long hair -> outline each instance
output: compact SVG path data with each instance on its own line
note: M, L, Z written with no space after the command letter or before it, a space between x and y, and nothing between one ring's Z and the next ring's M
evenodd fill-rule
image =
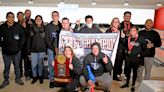
M119 22L118 30L120 27L120 21L118 17L114 17L111 22L110 27L111 29L113 27L113 23L116 18Z
M41 27L42 26L44 25L43 19L41 15L37 15L35 18L35 25L37 25L36 22L37 17L40 17L42 21Z
M65 48L64 46L64 50L65 52L66 48L69 48L71 51L73 57L75 55L72 48L70 46L66 46Z

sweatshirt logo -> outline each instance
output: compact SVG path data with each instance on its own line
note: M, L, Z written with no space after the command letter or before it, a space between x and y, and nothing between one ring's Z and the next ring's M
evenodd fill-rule
M99 63L94 63L96 62L92 63L91 62L91 67L95 70L99 69L101 66Z

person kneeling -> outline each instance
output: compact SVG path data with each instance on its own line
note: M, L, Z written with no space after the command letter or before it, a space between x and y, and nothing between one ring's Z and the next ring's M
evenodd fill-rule
M75 91L75 90L79 84L79 78L82 72L80 67L80 63L78 58L74 55L73 49L69 46L66 46L64 49L64 56L65 56L68 61L69 59L69 69L70 73L69 71L71 79L71 80L68 84L67 82L65 86L64 84L64 88L61 90L64 90L64 92L71 92Z
M109 89L112 83L112 78L109 73L113 68L112 64L108 56L101 52L101 48L99 43L97 42L96 42L91 45L91 50L92 52L85 56L87 57L84 58L83 67L83 71L84 77L83 74L80 78L80 81L81 85L85 88L89 87L87 86L91 87L95 86L95 82L91 80L90 80L87 67L89 65L91 69L91 71L93 74L95 78L95 80L98 85L101 85L105 88L103 89L105 92L109 92Z

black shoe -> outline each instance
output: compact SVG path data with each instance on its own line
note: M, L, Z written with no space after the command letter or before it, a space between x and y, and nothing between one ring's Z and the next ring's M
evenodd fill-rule
M43 84L43 77L41 76L39 76L39 80L40 84Z
M50 88L54 88L55 86L55 82L50 82L49 87Z
M37 82L38 78L36 77L34 77L31 83L31 84L35 84Z
M126 84L123 85L119 88L126 88L130 86L126 83Z
M116 78L112 78L114 79L112 80L121 81L118 77L114 77Z
M135 92L135 87L133 85L131 88L131 92Z
M16 83L19 85L24 85L24 82L20 79L16 79L15 82Z
M2 84L0 85L0 89L5 88L8 84L9 86L9 81L8 80L4 80Z

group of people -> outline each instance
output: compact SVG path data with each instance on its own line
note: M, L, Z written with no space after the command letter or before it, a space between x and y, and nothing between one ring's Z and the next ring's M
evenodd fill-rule
M53 88L57 85L54 81L54 69L52 64L55 58L58 54L59 35L61 31L68 31L78 33L103 33L97 25L93 24L93 18L90 14L85 17L85 24L81 26L80 20L76 20L76 24L74 29L70 27L70 23L68 18L63 18L60 23L59 18L59 14L56 10L51 13L52 21L45 26L41 15L37 15L34 21L31 17L31 11L27 8L24 13L22 12L17 13L18 22L14 22L15 15L11 12L6 13L6 22L0 25L0 45L2 48L2 53L4 64L4 70L3 74L4 76L4 80L0 86L0 88L6 87L9 83L9 75L11 62L13 62L15 71L15 82L20 85L24 85L24 82L20 79L24 75L27 81L32 78L31 84L35 84L39 80L40 84L43 84L43 64L46 53L47 55L48 64L49 72L49 88ZM79 59L75 56L72 47L66 46L63 53L65 57L69 59L71 63L69 65L73 81L65 85L64 90L70 92L76 89L79 84L85 89L92 86L96 86L100 84L104 87L104 92L109 92L110 87L112 83L112 80L121 81L119 77L123 72L126 78L126 83L120 87L123 88L129 87L130 75L133 68L132 90L135 90L135 83L137 79L140 83L142 79L142 75L137 73L138 67L145 66L145 75L144 79L150 79L151 70L153 62L153 58L155 54L155 48L161 46L161 40L159 34L153 29L153 21L150 19L146 20L145 25L145 29L140 31L137 26L135 26L130 22L131 16L131 12L127 11L124 14L124 21L120 23L119 18L115 17L112 21L110 26L104 33L111 33L116 32L120 33L120 37L114 67L108 56L101 52L101 48L100 43L96 42L91 45L91 52L84 58L82 71L80 68L80 64ZM88 78L88 74L87 65L89 65L96 79L96 83ZM123 62L125 62L124 73L122 68ZM111 78L112 68L113 70L113 78ZM22 73L24 68L24 74ZM141 74L144 71L140 71ZM24 60L24 65L22 65L23 63Z

